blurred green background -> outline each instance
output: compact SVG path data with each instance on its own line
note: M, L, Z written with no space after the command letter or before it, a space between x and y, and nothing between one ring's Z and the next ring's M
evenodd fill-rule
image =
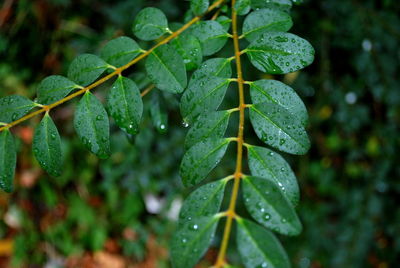
M292 11L294 22L292 32L308 40L316 48L316 59L313 65L300 72L276 77L291 85L305 101L310 115L309 132L313 147L307 155L299 157L285 156L298 176L302 197L298 210L304 226L303 234L295 238L281 237L295 267L355 267L398 267L400 260L400 138L400 5L398 0L323 0L319 1L305 0ZM146 110L141 131L136 137L127 137L113 125L112 130L112 158L101 161L84 149L74 133L71 121L76 100L51 112L63 137L65 170L61 178L51 178L44 173L34 159L30 147L33 128L40 118L12 129L19 139L19 156L15 192L10 195L0 192L0 267L169 267L168 242L174 228L179 206L191 189L183 189L177 170L183 153L183 143L187 128L182 126L178 106L178 97L154 91L144 98ZM130 28L135 15L143 6L154 6L163 10L172 21L181 21L189 4L180 0L2 0L0 4L0 97L11 94L18 94L34 98L37 84L45 77L52 74L64 74L73 58L82 53L96 53L105 42L120 35L132 36ZM212 178L224 177L233 170L235 153L233 147L220 165L212 174ZM215 259L219 236L199 267L206 267ZM252 80L261 78L245 60L245 79ZM136 81L146 81L141 64L131 69ZM226 106L231 107L237 103L236 89L228 92ZM251 143L259 143L249 127L245 132ZM232 55L232 48L229 44L220 54L225 57ZM108 87L109 83L95 91L102 98ZM233 246L229 253L233 263L238 262ZM231 123L230 131L235 132L236 117ZM165 130L160 129L161 124L169 125Z

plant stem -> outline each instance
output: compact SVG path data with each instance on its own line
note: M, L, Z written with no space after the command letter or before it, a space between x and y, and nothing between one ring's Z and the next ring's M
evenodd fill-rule
M237 13L234 6L236 1L232 0L232 21L233 37L237 75L237 79L239 99L239 123L237 141L237 154L236 167L234 175L234 183L231 197L228 209L226 213L226 222L221 246L216 263L214 267L219 268L224 266L226 262L225 258L229 240L232 227L233 220L236 216L235 208L239 190L240 182L242 176L242 166L244 135L245 109L246 107L244 95L244 83L240 56L242 54L240 50L237 22Z
M218 0L208 8L208 10L202 15L197 16L167 37L148 50L144 52L136 58L122 67L116 68L114 72L89 85L70 95L52 104L44 106L40 109L36 111L32 112L17 120L0 127L0 132L6 129L8 129L42 113L47 112L56 107L102 84L115 76L120 75L122 71L123 71L145 58L149 55L157 48L167 43L175 38L192 25L201 19L201 17L212 11L226 0Z

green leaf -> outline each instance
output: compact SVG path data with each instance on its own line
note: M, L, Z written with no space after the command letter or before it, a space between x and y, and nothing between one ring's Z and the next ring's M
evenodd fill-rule
M117 125L123 130L129 134L133 135L138 132L141 119L143 111L143 104L139 89L134 82L130 79L120 76L114 83L108 95L107 100L107 107L110 114L114 119Z
M148 74L150 78L156 86L159 89L174 93L182 93L187 84L187 79L185 66L184 62L182 58L175 49L168 45L163 45L154 50L147 58L145 66Z
M277 8L285 11L289 11L291 9L292 5L292 1L290 0L251 0L251 5L253 9L272 8Z
M9 123L11 122L19 119L25 115L34 107L35 107L35 103L25 97L17 95L11 95L1 98L0 99L0 122L5 123Z
M109 157L110 153L109 128L109 121L108 116L102 104L93 94L87 91L78 104L75 113L74 126L77 133L83 143L92 153L96 154L99 158L104 159Z
M209 0L191 0L191 2L190 7L193 13L197 16L201 15L206 12L209 6Z
M279 10L273 9L261 9L253 12L248 15L245 20L243 24L243 36L251 42L257 39L264 34L268 32L286 32L292 27L293 23L290 15L285 12Z
M213 239L217 225L218 225L219 217L215 216L210 216L206 217L194 218L192 222L188 222L177 230L172 239L171 248L171 252L172 266L175 268L186 268L193 267L206 252Z
M186 223L191 223L195 219L204 216L210 216L215 214L219 212L220 208L224 195L225 188L227 181L223 179L210 183L204 185L192 192L189 196L184 202L180 212L179 218L179 222L180 226Z
M211 138L215 139L216 138L222 138L224 135L228 126L229 121L231 112L225 110L223 111L217 111L208 113L201 116L196 120L194 124L188 132L185 141L185 148L189 148L195 144L201 141Z
M80 87L70 80L62 76L57 75L53 75L48 77L41 81L37 90L37 102L43 105L48 105L53 103L62 99L71 93L75 89Z
M298 118L289 113L287 110L278 105L270 103L258 103L260 104L255 104L250 107L250 120L258 137L267 144L282 151L293 154L304 154L310 149L310 142L306 132L301 122L299 122Z
M68 78L77 83L78 85L85 86L89 85L101 76L105 70L109 68L109 65L103 60L99 57L95 55L91 54L82 54L73 60L68 70Z
M220 161L224 155L231 140L227 138L223 138L221 139L211 139L204 141L198 143L189 149L185 154L182 161L180 168L180 174L182 178L183 183L186 187L195 185L204 179L216 166Z
M39 125L36 128L35 133L33 139L33 151L36 158L43 169L52 176L56 177L61 175L62 168L62 164L61 141L60 136L56 126L50 116L46 113Z
M200 68L193 73L191 80L193 80L198 79L202 77L206 77L215 76L225 78L231 78L232 74L231 62L229 59L223 58L213 58L208 60L207 60L202 64Z
M156 8L149 7L140 11L136 17L134 21L132 29L134 34L140 39L147 41L154 40L160 37L169 31L168 26L168 21L166 17L162 11Z
M162 134L167 132L168 130L168 115L166 110L165 107L161 107L159 94L153 94L152 96L150 109L150 113L154 127L158 130L158 132Z
M238 15L245 15L250 11L251 7L251 0L237 0L234 7Z
M14 186L13 185L13 180L14 180L17 157L16 147L14 140L9 130L3 130L0 134L0 188L9 193L13 191Z
M245 50L252 64L261 71L271 74L283 74L299 70L307 66L313 62L314 58L314 50L310 43L303 39L293 34L280 32L270 32L262 35L250 44L246 50Z
M108 42L100 51L100 57L109 64L116 67L120 67L127 64L139 55L142 51L138 44L134 40L130 38L125 36L121 36Z
M221 15L223 16L218 16L218 18L216 20L217 22L221 24L221 25L225 31L229 31L229 28L230 30L232 20L229 17L225 16Z
M289 165L282 156L266 148L255 146L248 146L248 155L249 167L253 176L261 177L273 181L282 191L291 202L293 206L297 205L299 201L299 188L294 174Z
M195 37L184 32L182 34L171 41L171 44L181 56L186 66L186 70L188 71L196 69L201 65L203 56L202 55L202 50L200 41Z
M272 181L264 178L247 176L243 178L243 194L246 208L252 217L258 222L268 228L285 235L297 235L301 232L302 226L291 203L282 192L278 186Z
M284 108L289 112L298 118L304 126L308 123L308 115L307 110L304 104L301 99L294 90L290 87L279 81L275 80L259 80L250 84L250 90L251 98L253 103L263 103L263 102L276 104Z
M214 54L220 50L224 47L226 43L228 38L228 34L219 22L210 20L208 21L202 21L194 26L189 30L191 34L197 37L200 41L202 45L203 56L209 56Z
M185 122L192 123L196 117L203 113L216 110L222 102L224 98L227 89L230 82L229 79L212 76L208 77L192 78L187 89L184 93L181 99L181 113Z
M244 264L247 268L262 267L291 268L289 259L284 249L278 239L270 232L264 228L250 221L241 218L237 220L237 234L236 238L237 242L237 247Z

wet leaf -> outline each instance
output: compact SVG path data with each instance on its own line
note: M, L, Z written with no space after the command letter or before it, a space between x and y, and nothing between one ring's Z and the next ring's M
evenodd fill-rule
M46 113L39 125L36 128L35 133L33 139L33 150L35 157L38 161L41 166L46 172L52 176L56 177L61 175L62 169L63 164L62 164L61 141L59 133L57 128L50 116Z
M139 55L142 51L138 44L134 40L126 36L122 36L109 41L100 51L100 56L104 61L113 66L118 67L125 65L131 61Z
M302 226L291 203L285 196L279 187L271 180L263 178L247 176L243 178L243 195L246 207L251 216L258 222L266 227L271 229L276 232L286 235L297 235L302 231Z
M209 56L214 54L223 48L226 43L228 38L228 34L219 22L209 20L211 21L202 21L194 26L189 30L191 34L197 37L200 41L202 45L203 56Z
M9 130L3 130L0 134L0 188L9 193L13 191L14 185L13 187L13 182L15 174L17 155L14 139L12 135Z
M117 125L123 130L129 134L134 135L139 131L139 126L141 119L143 111L143 104L139 89L136 85L131 79L120 76L114 83L108 95L107 100L107 107L110 114L114 119Z
M237 0L235 4L235 8L238 15L245 15L250 11L251 7L251 0Z
M209 0L191 0L190 7L192 11L196 16L201 15L206 12L209 6Z
M9 123L19 119L25 115L34 107L35 107L35 103L25 97L17 95L12 95L1 98L0 99L0 122L5 123Z
M93 94L87 91L78 104L75 112L74 125L76 131L83 144L93 153L102 159L108 158L110 154L109 125L109 121L108 116L102 104Z
M48 77L41 81L38 87L37 92L37 102L43 105L48 105L53 103L62 99L71 93L75 89L79 88L79 86L70 80L62 76L57 75L53 75Z
M277 8L285 11L289 11L292 6L292 1L290 0L267 0L269 1L263 0L251 0L251 5L253 9L270 8Z
M201 65L203 56L202 54L202 50L200 41L195 37L184 32L173 40L172 39L171 44L181 56L186 66L186 70L190 71L196 69Z
M90 84L100 77L109 66L106 62L99 57L95 55L91 54L82 54L73 60L69 67L68 72L68 78L75 82L79 85L86 86Z
M147 41L154 40L160 37L168 32L168 21L164 13L160 10L152 7L148 7L140 11L137 15L134 21L132 29L134 34L140 39Z
M191 78L191 80L195 80L200 78L205 77L215 76L225 78L231 78L232 74L231 62L229 59L223 58L214 58L206 60L199 69L194 72Z

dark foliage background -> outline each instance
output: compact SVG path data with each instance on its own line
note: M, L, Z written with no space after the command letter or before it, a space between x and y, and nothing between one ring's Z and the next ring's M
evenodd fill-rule
M400 158L397 153L400 147L400 6L397 0L326 0L316 1L306 0L292 10L295 26L291 31L310 41L316 49L316 60L312 66L298 73L290 74L280 78L297 90L305 102L310 114L309 132L313 144L310 152L303 157L288 158L298 177L302 194L299 211L305 229L299 237L282 239L295 267L396 267L400 261L400 212L399 208L400 180ZM155 92L145 97L145 108L153 107L153 112L147 111L140 134L128 140L115 126L112 130L113 155L109 160L101 161L82 148L74 133L71 122L75 103L66 104L53 112L63 137L65 156L65 170L61 178L52 178L43 173L33 158L30 146L33 129L39 118L13 129L19 139L19 163L16 180L17 188L13 194L0 193L0 266L35 267L169 267L167 248L179 204L190 191L182 188L177 170L183 152L182 145L187 130L182 124L175 96ZM131 35L130 27L136 13L144 6L156 6L162 9L171 20L181 20L189 3L177 0L143 1L145 0L4 0L0 4L0 97L11 94L19 94L34 98L36 85L45 77L52 74L65 74L69 63L80 53L95 53L107 40L123 34ZM213 177L222 177L232 170L234 149L219 168L213 172ZM245 60L245 77L249 80L259 79ZM158 113L169 118L167 132L158 127L165 122L154 117ZM202 265L206 266L215 258L215 248L209 251ZM140 66L134 68L136 80L143 80ZM236 91L232 88L228 100L236 104ZM232 49L228 45L221 55L232 55ZM101 97L107 89L106 85L95 91ZM236 255L232 248L230 253L234 263ZM245 136L250 137L255 134L247 130Z

